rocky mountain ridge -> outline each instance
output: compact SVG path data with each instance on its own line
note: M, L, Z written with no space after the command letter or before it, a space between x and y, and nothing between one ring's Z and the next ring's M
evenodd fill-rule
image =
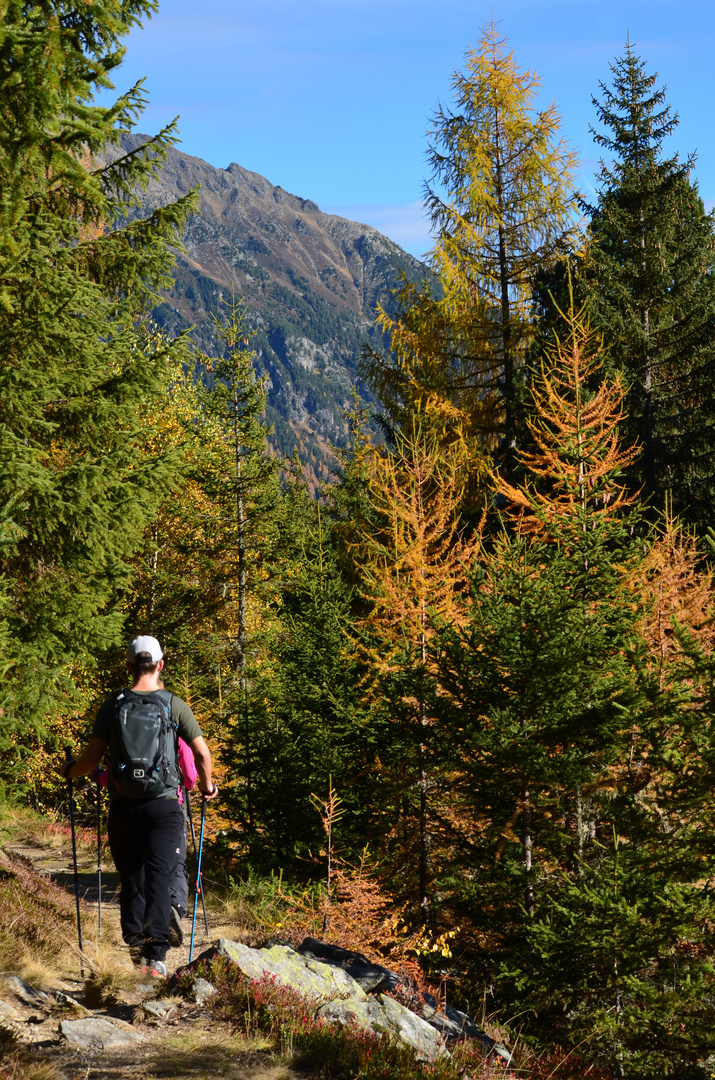
M151 181L142 198L142 211L166 204L200 185L200 212L192 216L182 240L187 251L179 254L172 289L154 313L158 323L173 334L193 324L196 344L209 353L220 347L210 315L220 316L231 290L245 301L261 368L269 380L267 415L274 428L274 443L279 451L287 455L297 449L316 477L327 478L330 445L344 446L346 435L345 411L357 382L357 363L363 345L384 346L375 324L375 305L393 306L392 292L403 278L420 281L427 271L421 263L372 227L322 212L314 201L291 194L260 175L233 163L223 170L173 148L158 177ZM125 136L117 155L143 144L146 135Z

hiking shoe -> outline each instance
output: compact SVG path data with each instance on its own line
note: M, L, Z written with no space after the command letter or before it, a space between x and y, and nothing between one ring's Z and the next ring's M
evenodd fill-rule
M169 941L170 947L177 948L182 945L184 936L181 924L181 917L177 909L172 906L169 933Z
M154 959L142 958L143 961L141 969L141 973L161 978L166 978L168 973L165 962Z

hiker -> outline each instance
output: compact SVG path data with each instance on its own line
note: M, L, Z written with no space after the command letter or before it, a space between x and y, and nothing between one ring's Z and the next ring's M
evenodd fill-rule
M167 975L165 959L170 942L171 908L171 888L182 846L181 834L185 827L184 815L178 801L179 778L176 756L176 732L190 748L197 769L199 791L205 800L215 799L219 790L212 781L212 757L190 707L182 699L159 687L164 661L160 644L154 637L146 635L134 638L128 646L127 665L134 678L132 689L123 689L103 703L97 715L90 741L77 760L68 762L61 772L70 780L89 774L100 762L109 746L110 764L108 833L110 848L121 881L120 910L123 939L128 944L133 961L145 972L159 977Z
M171 947L179 947L183 942L183 930L180 921L187 916L189 885L187 867L187 808L184 793L192 791L196 784L197 774L196 764L190 748L180 736L178 742L178 755L180 778L178 789L178 800L183 812L184 823L181 834L176 871L172 880L170 891L171 906L170 943ZM108 788L110 770L108 766L102 768L95 766L88 775L91 780L104 788ZM160 680L159 689L164 689L164 683Z

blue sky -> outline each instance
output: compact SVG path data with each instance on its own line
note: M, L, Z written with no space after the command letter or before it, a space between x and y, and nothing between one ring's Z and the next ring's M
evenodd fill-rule
M582 156L581 186L588 191L598 153L587 130L595 118L590 99L600 80L609 82L609 62L622 51L627 32L651 70L657 70L681 122L669 148L685 154L698 150L696 173L704 200L715 202L715 136L711 85L715 45L715 7L710 0L595 0L501 0L493 3L476 0L265 0L251 5L234 0L163 0L158 15L129 37L127 57L115 80L120 91L144 75L151 102L138 127L150 132L180 113L181 149L223 168L234 160L294 193L315 200L322 208L370 223L419 256L430 246L421 206L422 182L426 174L426 127L437 100L449 101L451 72L461 64L466 46L477 41L484 20L498 20L522 68L536 69L542 80L544 105L555 100L563 118L563 132Z

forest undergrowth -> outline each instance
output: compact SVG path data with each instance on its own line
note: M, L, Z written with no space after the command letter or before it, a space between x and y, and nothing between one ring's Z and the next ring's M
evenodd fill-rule
M495 1037L513 1039L514 1057L509 1068L497 1059L489 1061L474 1043L465 1042L432 1066L416 1061L413 1051L387 1039L356 1030L342 1029L315 1016L315 1005L288 988L277 986L271 979L249 980L225 960L204 961L198 971L219 989L215 1001L187 1011L176 1028L157 1030L142 1025L136 989L139 980L119 939L116 907L105 906L103 937L96 933L96 905L82 901L85 978L80 980L74 901L70 886L60 887L47 873L53 865L67 866L70 854L68 829L31 812L3 809L0 825L3 846L0 850L0 984L13 973L40 991L69 990L90 1010L126 1016L126 1004L134 1006L134 1021L151 1044L139 1062L114 1064L108 1051L81 1064L54 1039L34 1045L0 1018L0 1076L5 1080L58 1080L90 1075L95 1080L123 1075L141 1080L206 1080L210 1076L278 1080L299 1076L311 1080L491 1080L526 1077L536 1080L571 1080L586 1075L605 1080L612 1074L587 1068L578 1058L563 1052L536 1053L520 1043L517 1031L486 1026ZM307 927L305 899L297 906L278 880L260 882L254 879L209 892L212 934L227 934L257 946L274 939L266 928L279 929L296 941ZM80 834L79 862L83 881L97 852L90 835ZM55 1030L60 1019L77 1018L76 1009L54 1005L50 1011ZM172 1000L179 1002L192 979L185 975L172 990ZM37 872L27 852L43 860L43 873ZM15 1002L14 991L5 988L0 999ZM301 913L293 924L291 910ZM160 984L154 996L163 996Z

